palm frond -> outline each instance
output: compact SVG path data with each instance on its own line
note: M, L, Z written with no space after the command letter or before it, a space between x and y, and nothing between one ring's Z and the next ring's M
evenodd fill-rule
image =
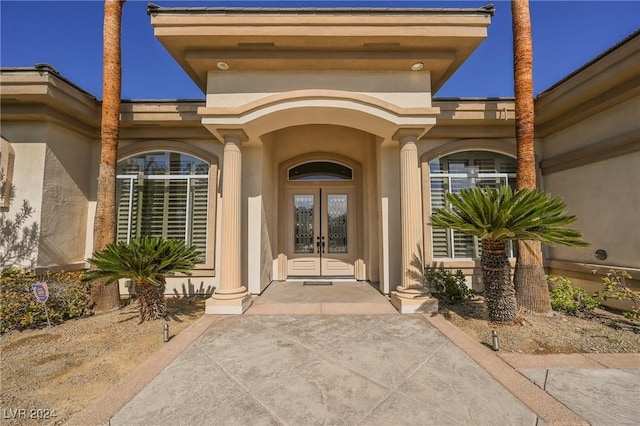
M508 186L504 186L499 189L479 188L465 189L456 194L448 193L445 197L451 208L438 208L434 210L430 219L431 226L452 229L484 239L499 241L514 240L537 240L549 245L560 244L569 246L582 247L588 245L577 230L566 227L576 221L576 217L567 213L565 203L558 197L553 198L548 194L532 189L523 189L514 191Z
M189 272L200 260L195 246L187 247L182 240L145 237L135 239L128 243L122 241L110 244L102 252L95 252L88 261L94 268L86 272L83 281L90 281L107 278L107 284L113 283L122 278L126 278L158 286L163 284L157 277L176 272Z

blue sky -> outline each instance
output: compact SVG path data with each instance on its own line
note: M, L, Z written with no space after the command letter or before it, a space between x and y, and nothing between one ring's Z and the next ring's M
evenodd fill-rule
M37 63L48 63L66 77L101 99L102 69L102 31L103 1L60 1L0 0L0 65L4 67L32 66ZM640 0L616 1L550 1L534 0L530 3L534 41L534 92L540 93L632 32L640 26ZM124 5L122 38L123 64L123 99L200 99L204 96L155 38L146 11L148 1L130 0ZM496 10L487 39L436 95L440 97L468 97L513 96L511 15L509 1L495 1ZM491 1L282 1L198 1L194 0L172 1L155 0L160 6L300 7L480 7Z

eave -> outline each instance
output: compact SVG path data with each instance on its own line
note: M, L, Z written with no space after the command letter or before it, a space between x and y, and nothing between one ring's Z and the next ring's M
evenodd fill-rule
M640 95L640 31L635 34L585 66L571 74L570 78L566 78L538 96L535 101L536 117L536 137L543 137L563 129Z

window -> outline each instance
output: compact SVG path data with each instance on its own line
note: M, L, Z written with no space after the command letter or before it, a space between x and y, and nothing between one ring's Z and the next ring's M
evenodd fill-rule
M463 189L470 188L478 186L496 188L506 185L515 186L517 164L515 159L504 155L486 151L468 151L449 155L436 159L429 163L430 171L431 205L432 209L445 207L445 194L449 192L456 193ZM471 259L480 257L480 246L477 238L454 230L438 228L432 228L433 258ZM510 242L507 246L507 255L513 258L515 245Z
M313 162L303 163L288 170L288 179L291 181L297 180L304 181L332 181L353 180L353 169L337 163L322 161L315 161Z
M3 138L0 138L0 208L9 210L10 206L12 189L14 160L15 155L11 144Z
M118 163L117 178L117 238L121 241L127 241L140 236L146 236L181 239L189 245L195 245L203 257L206 253L209 182L209 163L186 154L174 152L149 152L124 159Z

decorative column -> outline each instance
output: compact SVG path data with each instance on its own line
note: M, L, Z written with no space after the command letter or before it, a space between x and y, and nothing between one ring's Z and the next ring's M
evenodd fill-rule
M420 188L420 176L417 146L417 142L422 129L400 129L393 138L399 141L400 147L400 171L402 250L402 276L400 285L391 295L391 302L401 313L430 312L437 312L437 300L431 297L429 291L423 284L421 278L424 265L419 268L411 265L414 260L424 261L418 255L422 250L422 208Z
M246 287L241 285L241 227L242 159L241 144L248 139L246 135L242 130L219 130L224 139L222 197L221 243L220 266L220 283L211 298L207 300L205 312L209 314L242 314L252 303L251 297L248 293Z

